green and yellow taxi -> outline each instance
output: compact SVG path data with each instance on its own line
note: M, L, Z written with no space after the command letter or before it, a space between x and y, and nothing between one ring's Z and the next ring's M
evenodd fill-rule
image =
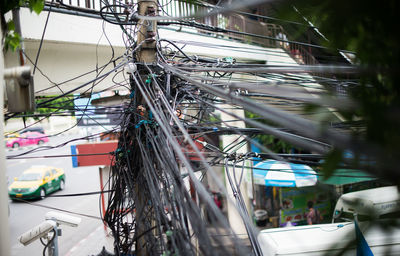
M65 187L65 173L62 169L48 166L34 166L24 171L18 178L14 178L14 182L9 186L8 191L9 196L12 200L25 199L36 199L34 198L44 199L46 195L58 190L63 190Z

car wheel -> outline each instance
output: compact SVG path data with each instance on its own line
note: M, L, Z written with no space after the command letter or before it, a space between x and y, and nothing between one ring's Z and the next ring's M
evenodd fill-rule
M65 186L65 182L66 181L62 180L60 182L60 190L64 190Z
M46 194L45 189L42 188L40 192L40 199L44 200L43 199L45 198Z
M12 148L19 148L20 144L19 146L19 143L15 142L14 144L13 142Z
M43 140L39 140L37 143L37 145L41 145L45 142Z

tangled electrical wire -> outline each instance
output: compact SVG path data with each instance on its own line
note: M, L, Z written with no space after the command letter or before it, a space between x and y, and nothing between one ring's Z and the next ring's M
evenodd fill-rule
M194 153L187 144L186 139L193 141L194 136L189 134L183 127L184 123L188 124L188 120L181 120L182 113L177 109L183 106L183 101L190 101L182 87L197 93L197 89L179 81L171 81L168 75L161 70L154 72L147 66L152 74L144 77L137 72L131 76L133 96L130 103L126 108L125 114L121 127L121 134L117 150L115 152L115 163L112 167L112 176L108 185L113 189L109 196L108 208L104 218L111 230L115 239L117 251L124 253L131 253L135 244L135 251L151 255L158 255L166 252L193 255L200 251L206 255L216 254L213 248L216 242L222 251L226 250L216 236L212 239L212 232L207 227L207 223L203 221L202 208L204 204L210 218L222 223L226 222L203 185L198 179L195 174L200 168L199 164L190 160L188 153ZM192 119L200 123L208 109L203 108L192 114ZM185 179L189 178L200 199L195 199L189 192ZM187 169L187 177L182 173L182 169Z
M157 65L138 64L137 70L130 71L131 99L125 108L118 147L115 151L111 175L108 185L110 191L108 205L104 219L110 228L115 239L116 251L122 253L143 253L151 255L162 254L166 252L190 255L200 253L206 255L224 254L229 253L225 242L217 235L228 231L228 240L240 245L241 241L234 233L221 211L216 205L206 187L199 178L207 174L216 179L215 174L211 167L234 160L233 167L239 162L251 159L250 155L239 160L232 159L232 154L252 138L243 135L222 150L203 139L219 131L222 127L218 125L210 129L210 117L220 104L232 104L229 99L224 99L207 87L201 87L191 81L191 77L202 80L205 85L223 89L227 82L241 81L231 73L208 70L201 75L195 72L180 76L184 70L176 71L174 67L184 66L234 68L234 61L188 56L177 45L165 40L158 40L157 52L159 61ZM251 252L258 256L262 254L256 238L256 232L251 224L240 189L243 178L243 168L239 180L234 168L233 174L228 176L231 188L237 196L238 211L244 221L251 247L239 246L239 254L246 254ZM239 127L227 126L232 128L231 133L240 134ZM218 223L217 228L210 228L210 223ZM297 140L308 140L297 135ZM314 141L320 147L322 142ZM238 96L241 92L233 91ZM161 46L162 41L167 46Z
M194 255L221 255L232 254L228 244L234 244L239 255L263 255L257 240L257 232L250 221L241 190L245 170L237 171L236 165L252 159L253 154L239 155L234 154L247 143L255 143L254 134L248 134L234 123L243 120L261 132L274 135L316 152L327 152L333 139L309 135L314 132L304 120L293 130L297 131L309 128L305 134L296 134L235 114L234 109L247 109L262 116L275 117L276 121L284 114L247 99L253 97L269 102L272 106L279 107L291 105L294 109L313 100L303 97L307 87L313 87L315 95L324 90L316 85L318 81L301 70L238 62L232 57L218 58L186 54L181 48L189 43L156 38L157 63L147 65L136 61L136 52L140 47L132 40L139 32L140 25L133 19L135 12L130 5L127 12L112 13L114 8L122 6L110 5L102 8L102 17L123 27L126 39L129 67L127 71L130 88L130 102L124 106L118 146L114 153L110 179L107 184L109 192L108 205L103 217L115 240L115 253L123 254L169 255L173 254ZM216 205L206 184L202 180L206 177L213 179L224 194L228 193L212 167L225 166L230 189L235 197L232 202L243 221L250 246L246 246L233 230L220 208ZM221 132L223 126L230 129L228 134L237 134L237 138L222 148L210 142L212 136ZM233 118L233 125L217 116L216 112L224 112ZM266 148L273 158L283 159ZM293 96L283 96L285 92L298 93ZM278 89L276 85L286 85L285 89ZM185 21L187 25L197 25L192 22ZM301 89L297 91L292 86L296 86ZM124 15L125 21L119 22ZM290 116L290 120L298 120Z
M118 60L124 59L110 70L97 73L95 79L62 94L59 98L91 85L87 91L90 95L95 85L105 77L122 73L126 81L114 81L115 85L130 89L129 102L119 108L108 108L121 116L118 146L113 155L110 179L107 184L109 193L107 208L104 214L104 221L111 230L117 255L143 254L150 255L170 255L174 254L191 255L226 255L232 253L229 245L233 244L239 255L262 254L256 238L257 232L250 221L241 189L245 173L244 164L255 156L250 153L242 155L234 154L248 143L259 144L254 138L259 133L271 134L308 150L324 153L335 143L345 144L346 140L332 133L321 137L316 129L304 120L282 113L274 108L285 108L290 111L297 109L307 103L320 104L312 97L306 97L305 94L321 95L325 90L317 84L323 82L335 88L339 84L338 80L307 75L307 68L330 73L332 67L280 67L256 63L240 62L231 57L216 58L188 54L183 50L185 45L222 49L228 46L178 40L174 41L156 38L157 62L148 65L137 62L135 56L141 45L134 41L140 31L135 4L126 4L104 0L105 5L100 8L99 14L106 21L121 27L126 48L125 56L111 59L105 66ZM205 181L206 177L214 180L224 195L229 194L214 170L220 166L225 167L230 189L235 197L232 203L243 220L250 246L246 245L232 229L222 211L215 203ZM193 20L175 20L160 24L165 25L177 24L214 32L237 32L197 23ZM212 141L216 134L238 135L230 144L221 146ZM231 51L274 54L283 57L282 53L264 50L230 48ZM81 110L81 115L90 116L92 110L85 106L76 106L68 111ZM259 114L257 119L236 114L235 110L244 110ZM272 158L283 159L262 145L257 145ZM56 97L40 103L44 107L51 107ZM329 102L322 102L328 107L344 107L343 101L336 105ZM248 129L236 125L239 120L255 128ZM259 122L260 118L270 119L274 125ZM221 118L221 113L228 115L232 120ZM126 70L122 68L127 65L131 66ZM289 128L284 131L279 126ZM235 167L241 163L242 169ZM275 39L268 37L260 37L266 39Z

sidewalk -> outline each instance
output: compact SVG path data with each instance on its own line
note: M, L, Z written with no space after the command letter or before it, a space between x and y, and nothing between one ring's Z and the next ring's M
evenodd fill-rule
M113 255L114 250L113 243L113 238L110 236L106 236L103 226L100 226L85 238L81 240L78 244L71 248L69 252L64 256L96 256L102 252L103 246L107 252ZM107 255L106 253L102 255Z
M69 251L65 256L103 256L114 255L113 238L110 236L106 236L103 225L99 227L73 247ZM244 252L251 254L251 246L248 239L246 235L239 235L238 238L241 241L237 244L233 243L232 237L226 230L222 229L217 229L209 227L209 231L214 234L214 237L217 241L212 242L215 252L220 255L226 253L229 255L238 255L239 251ZM104 248L106 253L101 254ZM241 248L238 247L240 244Z

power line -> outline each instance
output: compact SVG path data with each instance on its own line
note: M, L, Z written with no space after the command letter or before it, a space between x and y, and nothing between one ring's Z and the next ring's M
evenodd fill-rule
M41 50L43 42L44 37L47 27L49 19L49 18L51 11L51 7L48 11L48 13L45 23L42 35L40 42L38 51L36 57L34 67L32 74L34 75L35 73L37 64ZM52 1L53 3L53 0Z

